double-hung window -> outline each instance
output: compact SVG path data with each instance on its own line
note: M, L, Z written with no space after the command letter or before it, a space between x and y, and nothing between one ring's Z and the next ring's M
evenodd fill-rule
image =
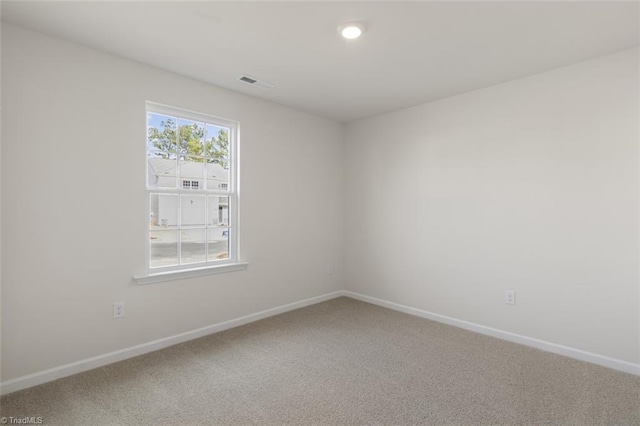
M238 123L231 121L147 102L147 138L146 142L147 160L148 250L147 269L151 272L166 272L236 263L238 259L238 215L237 154Z

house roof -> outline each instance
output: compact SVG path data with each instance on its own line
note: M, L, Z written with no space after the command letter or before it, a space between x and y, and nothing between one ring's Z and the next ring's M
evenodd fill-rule
M199 179L203 179L204 166L206 166L206 175L207 179L227 182L229 179L229 171L216 163L207 163L179 160L179 176L184 178ZM174 159L154 158L148 158L149 168L150 172L159 177L175 177L178 170L178 160Z

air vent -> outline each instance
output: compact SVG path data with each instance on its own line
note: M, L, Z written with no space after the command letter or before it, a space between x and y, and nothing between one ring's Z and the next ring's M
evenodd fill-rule
M268 89L274 87L274 85L270 83L256 79L256 78L245 75L244 75L239 78L239 81L255 86Z
M250 84L254 84L258 81L253 79L252 79L246 76L243 76L239 79L242 81Z

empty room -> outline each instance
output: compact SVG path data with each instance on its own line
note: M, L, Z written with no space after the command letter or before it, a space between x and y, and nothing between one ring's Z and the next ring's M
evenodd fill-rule
M1 266L0 424L99 425L640 425L639 164L639 3L635 1L226 1L1 1L1 84L0 218Z

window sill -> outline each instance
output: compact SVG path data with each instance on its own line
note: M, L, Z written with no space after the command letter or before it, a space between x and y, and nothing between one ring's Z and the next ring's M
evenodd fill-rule
M231 272L244 270L250 265L246 262L241 262L237 263L189 269L155 273L133 277L138 285L144 285L189 278L209 275L214 274Z

